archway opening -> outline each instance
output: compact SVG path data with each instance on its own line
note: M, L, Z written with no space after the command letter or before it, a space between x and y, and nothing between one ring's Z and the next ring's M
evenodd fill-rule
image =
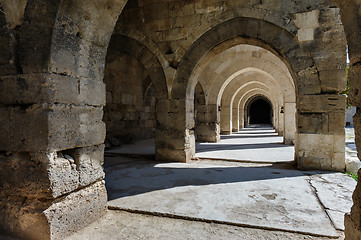
M201 84L204 89L206 102L204 109L206 114L200 129L200 112L196 110L195 124L197 131L197 141L195 158L204 159L219 159L235 161L248 161L256 163L262 162L266 158L273 162L289 163L294 162L294 148L293 143L296 130L296 85L292 74L287 66L286 62L274 53L268 47L256 42L244 43L241 38L235 38L232 44L227 41L214 48L201 59L191 77L195 97L197 92L197 85ZM202 139L199 138L199 129L203 130ZM267 156L262 155L262 151L267 150ZM188 113L192 112L190 107Z
M107 149L116 148L116 151L123 154L140 153L142 149L128 146L133 144L137 141L141 141L153 139L155 135L155 129L156 125L155 116L155 107L156 95L154 86L149 70L145 68L141 61L122 49L116 41L117 37L113 37L110 44L107 57L104 78L106 85L106 105L104 111L104 115L103 119L106 125L106 145ZM133 42L125 37L121 37L124 43Z
M248 113L247 125L261 125L272 126L272 111L273 113L272 107L269 101L263 97L258 97L249 103L247 111Z

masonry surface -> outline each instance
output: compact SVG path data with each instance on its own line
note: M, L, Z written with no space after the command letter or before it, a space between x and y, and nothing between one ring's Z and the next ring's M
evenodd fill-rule
M349 84L349 101L353 106L360 107L359 92L360 64L360 2L337 0L322 1L270 0L233 1L205 0L176 1L172 0L92 0L86 1L0 0L0 165L0 230L4 233L30 239L62 239L103 216L106 210L107 194L105 187L103 165L105 147L117 146L145 139L154 139L155 158L160 161L189 163L195 155L196 142L220 142L220 133L231 135L243 128L257 124L254 103L261 99L267 104L267 122L260 122L274 128L277 134L283 137L283 143L293 145L295 152L293 160L301 170L328 170L341 172L345 170L345 110L346 96L340 93L346 88L346 47L350 55ZM361 228L360 185L354 195L354 206L350 216L346 217L346 237L360 236ZM360 143L360 112L354 118L357 147Z

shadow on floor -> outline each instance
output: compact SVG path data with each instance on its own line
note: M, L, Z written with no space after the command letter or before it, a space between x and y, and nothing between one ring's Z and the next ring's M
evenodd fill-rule
M199 186L215 184L224 184L244 182L261 181L263 180L302 177L308 175L315 174L315 172L303 172L295 170L283 169L278 169L271 166L255 167L235 167L192 164L176 163L158 163L143 161L125 161L117 165L113 165L105 168L106 176L105 181L109 200L160 190L178 187L189 186Z

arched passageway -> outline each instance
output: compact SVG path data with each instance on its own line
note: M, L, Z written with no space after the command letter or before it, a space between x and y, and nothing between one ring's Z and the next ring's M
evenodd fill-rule
M206 89L207 85L202 82L205 99L204 114L207 118L209 132L216 133L210 138L217 142L222 119L226 119L228 131L232 132L232 117L241 96L233 95L250 72L242 70L253 67L258 74L262 70L270 75L267 80L256 79L263 84L272 81L276 72L290 80L291 92L274 98L276 91L271 91L269 99L274 103L274 120L278 125L293 122L294 129L285 128L284 132L294 132L297 166L301 168L343 171L344 167L344 146L337 144L344 141L343 125L345 96L337 94L343 90L345 81L345 37L338 10L333 1L285 1L281 4L261 2L255 5L253 1L222 1L222 6L215 2L171 1L131 1L123 11L127 1L58 1L23 0L19 1L2 1L0 15L1 38L0 65L1 72L0 91L1 134L0 139L0 163L1 179L0 219L2 230L15 235L37 239L64 237L104 215L107 197L103 182L104 174L102 167L106 126L103 121L104 106L109 115L110 109L106 105L106 97L111 104L121 101L136 103L140 94L145 102L155 94L154 119L150 128L154 128L156 155L160 160L187 162L194 156L195 139L194 104L195 89L204 71L202 62L213 61L216 55L243 44L264 49L271 53L285 65L265 68L243 65L234 70L225 59L211 65L218 70L210 72L217 78L222 71L228 84L213 88L216 94ZM104 84L103 77L108 46L112 35L128 35L131 40L119 39L119 45L140 72L146 72L140 79L137 92L132 98L127 94ZM352 61L352 77L357 80L359 63L357 33L350 22L358 22L358 11L353 11L350 18L344 13ZM148 105L144 104L126 118L127 124L133 125ZM259 51L248 51L253 58L265 59L266 53ZM355 86L351 92L356 105L358 92ZM247 96L253 89L242 89ZM114 111L118 114L131 113L126 111ZM230 78L235 72L241 78ZM228 117L219 119L222 112Z
M247 111L247 122L246 126L253 125L260 125L273 126L272 122L273 113L273 109L270 102L264 97L257 97L249 101L246 107Z

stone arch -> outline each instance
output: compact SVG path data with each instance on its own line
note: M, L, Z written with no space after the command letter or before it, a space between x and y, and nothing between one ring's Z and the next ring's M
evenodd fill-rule
M302 84L314 84L321 85L317 75L317 68L311 55L305 47L298 42L294 35L277 26L265 21L257 19L243 18L236 18L218 25L201 36L189 49L179 65L172 93L172 98L185 98L192 95L192 82L197 80L191 78L192 72L195 70L198 63L211 49L215 48L220 43L229 40L229 44L233 45L232 40L239 36L243 38L243 42L252 45L260 46L272 52L284 61L296 81L300 74L311 73L307 78L302 78ZM301 94L308 93L308 89L303 87L299 82L295 82L296 92ZM314 75L311 71L316 71Z
M284 143L292 146L295 142L296 128L296 103L292 102L287 102L285 98L280 94L273 94L268 97L271 101L275 103L274 116L275 119L274 126L277 132L284 137ZM268 87L260 85L255 89L249 88L245 88L236 95L233 104L233 108L236 112L238 108L239 113L239 126L244 127L243 121L242 121L244 114L244 104L247 99L256 91L262 90L262 95L268 95L270 91ZM233 119L233 121L237 121L237 119ZM273 101L273 96L275 98Z
M218 93L217 99L217 103L219 103L227 88L232 82L233 84L236 79L242 78L243 75L246 75L253 74L261 76L266 79L270 81L276 86L280 89L285 90L283 91L287 90L288 92L287 98L290 99L295 99L295 92L291 85L282 84L282 81L281 83L275 79L275 77L271 75L267 72L261 69L255 68L245 68L241 70L236 72L229 77L223 84L219 89L220 89Z
M253 89L246 92L239 101L238 103L240 115L239 120L241 126L242 124L242 128L246 127L245 126L245 120L244 122L245 117L245 113L244 115L245 110L246 102L251 98L258 95L266 96L272 103L272 104L274 107L274 113L275 113L280 104L277 100L278 99L274 99L274 96L270 95L268 91L260 88L256 89Z
M259 46L271 51L281 59L287 66L295 81L295 87L298 99L297 111L297 122L296 153L297 163L300 168L319 168L321 165L323 169L340 169L345 166L344 159L341 154L342 149L331 147L326 149L322 153L307 145L310 139L323 139L330 141L329 133L333 139L342 138L341 125L320 134L315 130L308 131L302 129L307 129L307 116L306 112L313 112L317 115L320 111L324 111L320 106L312 109L305 107L299 104L305 104L313 99L319 102L326 102L334 99L340 103L343 101L342 96L338 96L333 92L329 94L321 92L321 89L328 89L321 85L321 75L318 71L318 67L311 53L307 48L306 44L301 43L296 36L273 24L257 19L237 18L225 22L216 26L204 34L188 49L179 66L171 95L172 99L178 101L183 99L184 103L181 112L186 115L184 120L186 132L183 135L187 138L186 142L192 146L192 135L189 131L192 127L191 117L192 111L190 110L192 107L191 101L197 78L191 75L195 72L199 71L198 63L203 59L208 58L207 53L212 49L217 49L218 45L223 42L231 42L235 39L242 39L243 43ZM190 157L194 152L192 148L186 148L184 153ZM327 109L327 114L335 115L338 108L333 109ZM336 66L338 60L327 59L332 62L332 66ZM317 62L324 64L321 60ZM340 109L339 115L343 110Z
M243 86L245 87L240 88L238 92L234 95L233 104L234 108L234 112L238 113L240 117L236 119L233 118L233 121L242 122L241 124L242 128L245 127L242 121L244 118L244 104L247 99L251 97L255 94L261 94L267 96L268 100L269 98L273 104L274 108L274 118L275 122L273 124L277 131L281 131L282 127L275 121L280 119L276 111L279 105L283 103L284 99L282 95L278 93L277 89L269 87L269 86L261 82L255 82L257 83Z
M259 86L263 86L269 89L270 94L277 96L282 96L284 99L284 95L283 93L275 81L267 77L261 73L256 72L256 73L242 77L242 75L230 82L222 94L221 113L221 130L222 134L231 134L232 131L233 115L238 113L238 108L233 112L233 102L235 97L239 92L249 90L253 88L257 88Z
M0 33L1 38L0 55L0 72L4 75L21 74L23 70L22 69L19 63L19 56L18 41L17 36L19 33L19 28L22 23L24 17L24 13L26 5L26 1L17 1L13 3L7 2L2 3L0 7L1 12L0 17Z
M275 9L271 9L271 10L263 8L245 7L239 6L236 10L232 9L224 12L223 13L220 18L215 17L211 19L208 25L204 25L200 26L195 33L189 36L186 42L182 45L181 49L187 49L193 44L197 41L197 39L211 29L224 22L229 21L236 18L242 18L257 19L268 22L291 33L295 35L297 34L297 28L292 21L284 21L285 19L283 15ZM178 62L180 62L183 55L180 54L179 57ZM251 26L253 23L250 23Z
M194 79L198 79L206 86L207 104L210 105L214 105L215 110L220 104L221 95L232 96L232 93L223 94L224 89L235 79L243 75L250 74L253 72L264 75L265 77L274 81L271 85L279 85L279 87L284 89L284 93L286 101L295 102L296 94L294 88L294 81L287 67L279 58L269 51L258 47L244 44L241 39L235 39L230 44L227 42L222 43L207 53L208 58L204 61L201 60L198 64L191 78ZM218 123L217 117L214 117L214 121ZM238 88L232 85L230 89ZM238 125L238 120L235 120L235 125ZM221 119L224 124L224 115ZM275 79L273 76L277 76L277 82ZM223 104L221 109L225 109ZM223 129L223 133L228 132ZM225 110L220 112L224 114ZM228 118L232 115L233 114L229 114ZM231 129L227 131L230 133ZM213 62L217 64L212 64Z
M133 39L123 35L113 34L109 44L108 50L108 54L115 54L118 52L123 52L130 55L139 60L139 61L149 73L149 75L155 88L158 99L164 99L168 98L168 91L166 79L163 67L160 62L157 56L145 46L137 41Z
M175 68L170 66L168 61L165 57L164 55L153 41L142 33L141 32L134 29L124 27L116 31L116 34L118 34L126 36L135 40L146 47L147 48L156 56L162 67L165 74L169 98L172 88L172 84L173 82L176 69Z
M120 145L132 143L135 141L154 138L156 126L156 119L155 108L156 100L164 99L168 98L166 81L163 69L157 58L149 49L133 39L119 34L113 34L109 44L105 68L104 81L106 84L107 98L107 102L104 108L104 115L103 120L106 124L106 142L107 146L119 147Z

